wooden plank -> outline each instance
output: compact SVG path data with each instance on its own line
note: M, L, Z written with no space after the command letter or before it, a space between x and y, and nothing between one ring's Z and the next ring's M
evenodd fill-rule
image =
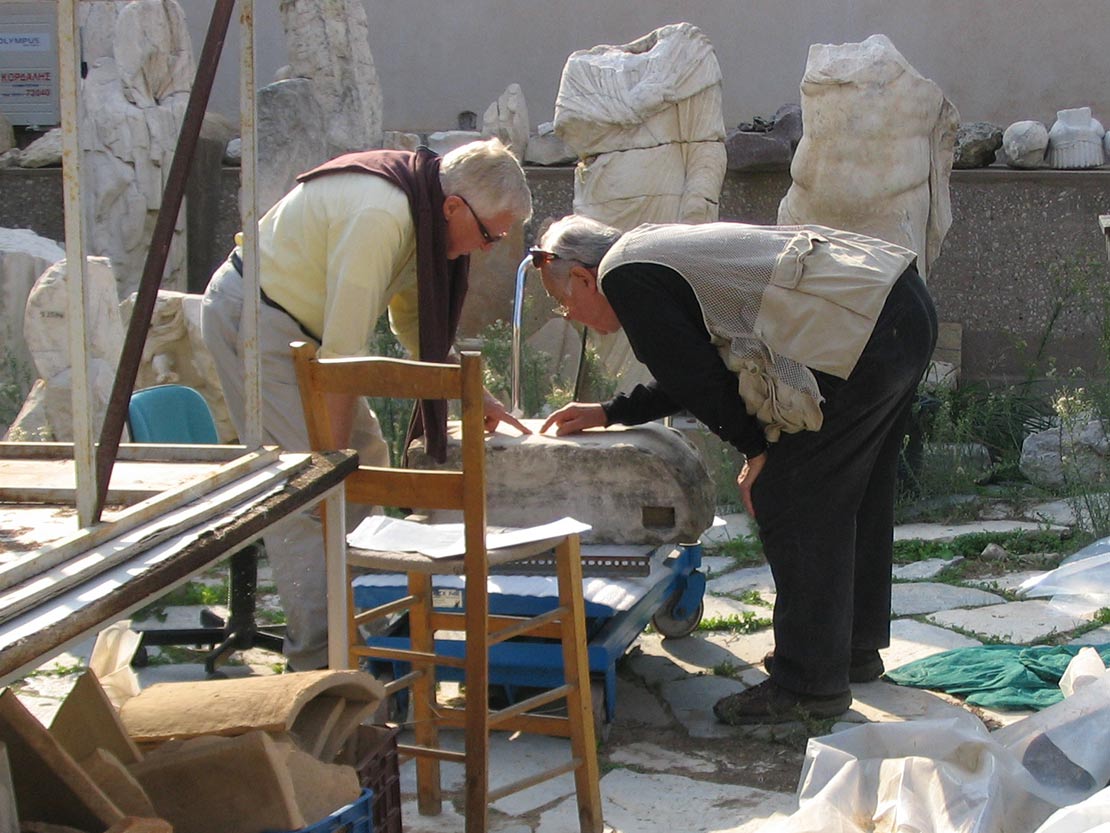
M105 623L115 621L159 597L218 560L228 556L252 542L293 512L309 508L325 497L338 494L344 478L357 467L357 456L351 452L312 453L307 467L297 472L274 494L257 496L246 514L211 522L211 532L188 535L186 546L180 547L176 541L166 542L70 590L55 599L0 626L0 682L18 678L64 648L98 631Z
M54 567L113 538L121 536L142 524L169 514L197 499L239 479L277 462L279 458L275 449L271 448L247 454L215 470L203 481L189 483L142 502L121 514L110 523L82 530L54 544L27 554L8 564L0 566L0 589L6 589ZM290 475L307 464L308 454L296 457L286 457L292 464L284 471Z
M118 460L160 460L170 462L200 462L207 461L228 462L251 450L242 445L132 443L120 445ZM0 459L20 460L51 459L73 459L73 443L35 442L26 443L10 442L0 442Z
M112 568L121 563L212 518L233 510L254 495L272 488L287 478L290 472L275 465L252 476L239 478L201 502L187 505L160 519L157 527L142 530L142 534L129 534L109 540L91 550L81 552L46 571L41 570L42 561L26 560L19 562L20 572L34 571L26 580L6 589L0 597L0 622L8 621L18 614L59 595L68 589ZM301 463L307 465L307 454ZM14 568L8 575L16 573Z

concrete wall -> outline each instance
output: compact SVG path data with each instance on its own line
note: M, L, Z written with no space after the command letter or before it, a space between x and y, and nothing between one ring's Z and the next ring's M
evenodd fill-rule
M1024 379L1037 346L1055 316L1045 354L1061 375L1074 368L1090 373L1107 366L1098 344L1099 311L1091 305L1067 299L1060 284L1081 275L1101 283L1103 295L1110 296L1110 270L1097 216L1110 211L1110 171L1023 171L995 168L953 172L951 189L954 221L929 283L942 321L959 323L963 328L962 364L966 378L999 381ZM226 168L205 178L206 185L190 183L189 226L190 291L201 292L212 270L226 257L239 222L236 196L238 170ZM59 170L0 169L0 227L29 228L58 241L63 235ZM791 183L788 173L728 173L722 193L721 219L773 224L779 202ZM535 229L529 228L511 251L509 241L475 263L472 298L480 299L481 315L468 315L464 320L510 318L515 267ZM528 170L535 205L533 226L570 212L573 194L572 168ZM1065 301L1057 316L1056 304ZM198 199L198 190L210 191Z
M810 43L857 42L874 33L886 33L916 69L939 84L966 121L985 120L1005 126L1022 118L1052 122L1058 109L1088 105L1110 125L1110 20L1104 0L824 0L683 0L558 0L468 0L459 3L441 0L367 1L371 48L383 88L385 128L426 131L454 127L459 111L482 112L512 81L522 84L533 125L551 119L562 67L570 52L603 43L626 43L664 24L686 20L699 26L713 42L724 74L723 97L726 126L772 114L783 103L796 101ZM256 3L258 84L266 84L287 59L276 2ZM228 116L237 113L238 28L235 24L221 66L213 107ZM214 0L181 2L189 18L195 53L199 53Z

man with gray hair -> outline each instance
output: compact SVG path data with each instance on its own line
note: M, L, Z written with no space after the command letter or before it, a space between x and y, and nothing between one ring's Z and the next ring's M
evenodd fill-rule
M293 451L308 450L309 444L289 343L310 338L322 357L368 356L376 321L388 309L390 327L409 355L427 361L448 361L466 292L470 252L489 249L531 215L531 195L521 166L499 140L472 142L440 157L423 147L414 152L377 150L342 155L298 177L298 184L259 221L259 280L262 304L258 339L262 358L262 441ZM284 652L292 668L304 670L326 666L327 617L320 525L305 513L291 518L264 539L287 622ZM245 426L242 326L243 294L241 252L237 246L211 279L202 307L202 334L215 362L233 423L242 436ZM363 398L343 396L333 404L333 433L339 448L354 447L365 465L389 465L389 453L376 418ZM446 446L446 414L442 403L424 402L416 414L409 434L424 434L429 453L442 460ZM503 421L526 433L527 429L487 392L486 428L492 430Z
M850 684L876 679L885 670L878 650L889 645L893 520L898 457L915 392L936 344L936 314L910 250L874 238L818 226L755 226L737 223L645 225L624 233L584 217L570 216L551 225L531 255L562 315L605 333L623 329L635 354L655 379L601 404L571 403L552 414L541 428L563 434L616 423L638 424L686 409L747 458L737 480L745 507L755 520L775 582L774 651L763 659L770 679L719 701L713 711L725 723L766 723L842 714L852 703Z

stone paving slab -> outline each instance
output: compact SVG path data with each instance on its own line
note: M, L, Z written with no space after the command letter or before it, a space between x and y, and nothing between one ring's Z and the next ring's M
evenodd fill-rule
M1090 631L1072 640L1069 644L1074 645L1105 645L1110 644L1110 625L1104 625L1096 629Z
M984 520L963 524L915 523L897 526L894 531L895 540L949 541L958 536L978 532L1002 533L1017 531L1038 531L1046 528L1046 524L1041 522L1014 520ZM1063 532L1067 527L1056 525L1049 526Z
M757 567L743 568L712 577L707 581L707 591L716 594L739 594L753 589L766 597L774 594L774 583L769 566L765 564Z
M891 645L880 652L886 669L891 670L905 664L954 648L978 646L981 642L973 638L936 625L909 619L899 619L891 622Z
M963 561L963 557L955 557L950 559L932 558L906 564L897 564L893 566L892 574L895 581L904 581L925 580L934 578L946 569Z
M617 683L616 712L613 722L614 726L663 728L671 725L672 720L657 698L642 682L618 677Z
M966 580L966 584L990 591L1001 592L1009 591L1013 592L1017 590L1023 582L1031 578L1046 574L1044 570L1030 570L1005 574L980 577Z
M773 821L787 816L797 808L793 794L776 793L738 785L720 784L674 775L655 773L645 774L626 769L617 769L606 774L601 781L603 816L607 831L614 833L747 833L753 833ZM576 803L571 799L542 814L536 833L565 833L578 829Z
M966 608L998 604L1005 601L1002 597L984 590L933 582L895 583L892 588L892 610L895 616L910 616L957 608Z
M953 627L991 639L1016 644L1029 644L1058 633L1071 631L1085 623L1084 619L1063 612L1046 601L1034 600L1017 602L965 610L949 610L930 614L927 618L936 624L946 627Z

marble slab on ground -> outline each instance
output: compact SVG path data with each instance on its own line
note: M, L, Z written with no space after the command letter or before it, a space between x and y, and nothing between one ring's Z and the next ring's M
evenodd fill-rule
M891 645L880 652L887 671L900 666L950 649L976 646L982 644L978 640L945 628L911 619L896 619L891 624Z
M1008 520L985 520L961 524L916 523L896 526L894 530L895 540L947 541L962 535L981 532L1000 533L1019 531L1040 531L1046 528L1046 524L1030 521ZM1054 527L1061 530L1065 527Z
M908 720L935 719L951 716L955 712L964 710L959 704L928 690L896 685L882 681L852 685L853 699L852 710L868 722L899 722Z
M703 674L724 663L737 667L754 666L761 669L762 656L773 648L773 632L768 628L749 634L738 634L727 632L700 632L681 640L665 640L654 634L643 634L636 643L641 651L628 659L628 666L633 673L642 678L649 688L658 683L680 678L689 674Z
M616 713L613 719L613 725L625 728L645 727L662 728L669 726L672 721L656 696L644 685L638 681L617 677Z
M930 614L927 618L936 624L946 627L953 627L991 639L1017 644L1029 644L1054 634L1070 632L1086 622L1082 619L1065 613L1045 601L1035 600L1009 603L965 610L949 610Z
M733 570L735 565L735 560L727 556L703 555L701 559L701 571L708 577L716 576Z
M681 776L656 773L640 773L627 769L615 769L601 779L602 813L606 827L614 833L667 833L703 831L718 833L754 833L772 821L781 819L796 809L794 794L771 792L738 785L695 780ZM569 799L542 814L535 833L564 833L578 829L576 802Z
M962 556L949 559L941 559L937 558L927 559L906 564L898 564L893 567L892 574L895 581L902 581L928 580L935 577L949 567L959 563L963 560Z
M1031 570L992 576L983 576L978 578L965 580L965 583L970 586L974 586L987 590L1000 592L1005 591L1016 591L1022 583L1031 578L1046 574L1044 570Z
M612 752L608 757L611 763L633 767L638 770L643 770L673 774L708 774L718 771L718 763L705 756L693 755L645 742L633 742Z
M714 594L739 594L753 589L763 595L769 596L774 593L774 583L769 566L765 564L757 567L742 568L710 577L707 583L707 589Z
M1110 644L1110 625L1104 625L1096 629L1087 632L1069 642L1070 645L1105 645Z
M984 590L941 583L921 581L917 582L895 583L892 588L892 610L895 616L911 616L956 608L966 608L998 604L1004 601L1002 597Z
M740 674L740 679L718 676L690 677L665 683L660 687L660 695L670 709L672 715L682 726L690 737L701 738L729 737L745 729L729 726L718 722L713 712L713 705L722 698L746 689L767 678L765 674L751 669Z

